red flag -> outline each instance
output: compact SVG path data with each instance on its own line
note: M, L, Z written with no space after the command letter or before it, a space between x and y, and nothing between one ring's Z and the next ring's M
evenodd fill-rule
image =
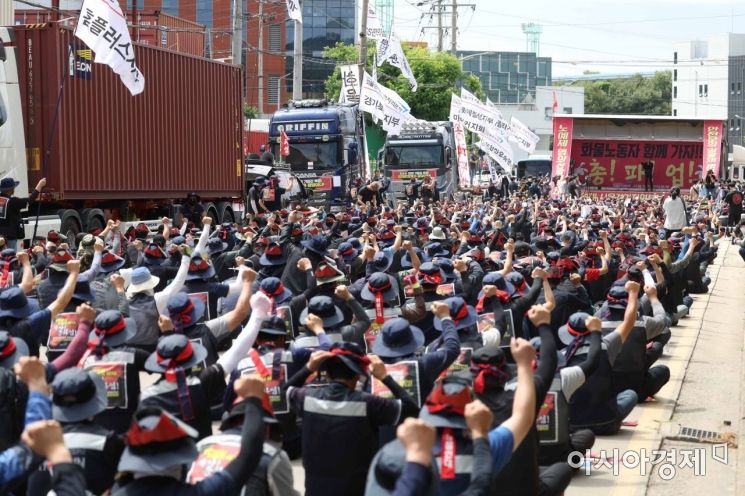
M283 129L280 133L280 154L282 157L286 157L290 155L289 142L288 137Z
M553 115L556 115L558 111L559 105L556 93L557 92L553 91L553 103L552 107Z

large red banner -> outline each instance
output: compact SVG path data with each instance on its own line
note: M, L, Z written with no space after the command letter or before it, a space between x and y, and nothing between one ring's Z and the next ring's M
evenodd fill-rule
M555 117L553 120L553 125L554 141L552 155L552 176L564 176L568 175L570 166L570 152L572 149L573 127L573 117Z
M704 121L704 131L703 138L706 149L705 156L705 170L714 172L715 176L719 176L721 157L721 145L723 134L723 123L720 119L719 121Z
M653 163L653 182L655 190L666 190L673 186L688 188L700 178L703 168L704 146L701 142L691 141L643 141L621 140L573 140L571 148L572 165L567 173L587 180L588 186L622 190L643 188L645 181L643 163L649 162Z

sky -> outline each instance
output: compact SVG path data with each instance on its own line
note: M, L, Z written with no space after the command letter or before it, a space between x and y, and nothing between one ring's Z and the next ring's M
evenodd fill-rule
M670 68L674 43L696 39L706 39L711 35L727 32L745 33L745 0L625 0L621 2L605 0L528 0L503 2L495 0L458 0L464 4L474 4L475 8L459 7L458 48L462 50L491 51L525 51L526 41L520 25L528 21L543 25L539 55L553 57L553 77L581 75L585 70L596 71L606 74L649 72ZM394 0L394 30L402 39L426 41L434 48L437 42L436 29L421 30L424 26L437 26L437 17L430 15L432 0ZM450 49L449 33L443 44ZM442 24L451 25L447 15Z

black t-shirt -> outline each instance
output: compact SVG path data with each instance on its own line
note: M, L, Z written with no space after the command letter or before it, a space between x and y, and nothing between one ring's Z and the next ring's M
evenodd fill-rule
M192 204L185 202L182 206L182 215L197 226L200 226L203 213L205 212L204 208L201 203L196 203Z
M646 162L642 164L644 169L645 175L650 176L652 175L654 166L652 162Z
M370 202L377 197L377 192L372 190L368 186L364 186L359 190L358 195L362 200L365 204L366 203Z
M728 193L725 199L729 206L730 215L733 212L742 212L743 206L743 194L739 191L735 190Z

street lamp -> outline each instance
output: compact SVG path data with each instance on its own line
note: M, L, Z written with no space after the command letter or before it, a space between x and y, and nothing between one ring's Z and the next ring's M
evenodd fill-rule
M277 83L277 110L279 110L281 106L281 81L289 76L293 75L294 73L295 72L290 72L278 78Z

